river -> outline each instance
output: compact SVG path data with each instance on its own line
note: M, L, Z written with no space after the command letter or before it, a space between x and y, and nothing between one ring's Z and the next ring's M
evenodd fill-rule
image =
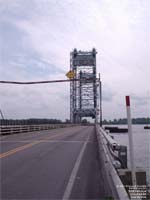
M144 125L134 125L132 126L133 136L134 150L135 164L136 168L138 168L146 170L147 174L147 181L149 185L150 183L150 129L144 129ZM113 135L115 140L120 144L128 146L128 166L130 169L130 160L129 151L128 133L111 133L111 135ZM127 125L114 125L116 126L124 128L127 128Z

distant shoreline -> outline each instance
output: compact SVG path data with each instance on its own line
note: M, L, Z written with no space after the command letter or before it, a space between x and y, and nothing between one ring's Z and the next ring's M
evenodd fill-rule
M127 119L125 118L121 118L123 119L119 119L107 120L104 119L102 123L104 124L102 125L126 125L127 123ZM150 125L150 118L132 118L132 124L139 125Z

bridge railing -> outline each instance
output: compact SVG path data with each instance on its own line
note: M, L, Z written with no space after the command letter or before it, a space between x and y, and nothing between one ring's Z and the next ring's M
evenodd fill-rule
M47 130L56 128L60 128L69 127L73 126L73 124L42 124L36 125L36 124L34 125L0 125L0 135L3 135L14 134L28 132L36 131Z
M116 168L127 168L127 146L121 145L117 143L111 135L106 132L103 128L99 127L99 131L100 131L105 140L105 144L106 143L109 150L109 152L111 155L112 161L113 159L113 163L115 167Z
M113 156L111 155L110 148L113 152L115 150L119 150L120 149L120 145L111 138L99 125L96 125L96 131L98 143L101 166L101 170L103 171L102 177L104 181L104 185L107 185L107 193L112 195L111 196L115 199L118 199L123 200L121 199L128 200L130 199L128 194L115 168Z

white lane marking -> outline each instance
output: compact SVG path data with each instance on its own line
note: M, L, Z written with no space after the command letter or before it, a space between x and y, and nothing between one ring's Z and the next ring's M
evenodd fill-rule
M54 143L83 143L86 141L80 140L74 140L70 141L66 140L22 140L18 141L12 140L14 141L0 141L0 143L25 143L37 141L45 142ZM87 141L85 142L91 143L91 141Z
M85 141L83 146L76 161L73 169L70 176L68 183L63 196L62 200L66 200L69 199L69 198L71 194L72 190L77 174L79 168L84 154L84 152L89 141L90 134L89 133L87 140Z

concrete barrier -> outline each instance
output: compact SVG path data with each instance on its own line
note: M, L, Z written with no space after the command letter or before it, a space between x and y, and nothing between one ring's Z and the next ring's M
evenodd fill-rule
M102 172L103 176L104 183L107 187L107 192L113 199L122 200L128 200L130 199L128 194L117 172L113 165L112 160L111 161L109 150L107 146L106 139L101 132L99 125L96 125L96 133L99 149L99 156L101 167Z

